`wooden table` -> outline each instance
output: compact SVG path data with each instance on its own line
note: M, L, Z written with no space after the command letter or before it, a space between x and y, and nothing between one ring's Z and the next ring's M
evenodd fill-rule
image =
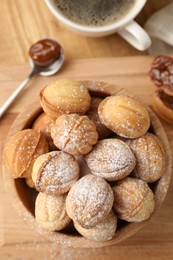
M15 88L24 78L30 72L30 68L28 64L23 64L28 61L28 49L31 44L39 39L47 36L51 36L59 41L64 46L66 57L66 62L63 68L58 75L59 78L66 77L81 79L90 79L103 80L114 83L132 91L145 99L147 104L151 104L152 99L151 95L155 88L151 83L147 74L152 58L145 56L147 53L137 51L117 35L96 39L80 36L69 31L60 24L56 20L47 8L43 0L32 1L30 0L0 0L0 34L1 38L0 45L1 50L0 57L0 106ZM173 212L172 202L173 194L173 180L171 183L167 197L161 209L151 221L140 231L132 237L117 245L105 248L95 249L75 249L63 248L48 241L43 237L37 234L18 216L17 212L13 209L11 201L4 187L1 174L0 181L1 186L0 193L0 259L92 259L134 259L163 259L168 260L173 258L173 224L172 220ZM55 79L56 75L52 78L35 78L30 84L34 89L28 86L11 107L0 122L0 132L1 152L5 137L14 119L26 104L36 96L43 85ZM142 26L150 15L171 1L161 0L149 0L141 13L137 19ZM161 121L170 141L171 148L173 151L173 135L172 126ZM128 57L133 55L137 57ZM124 56L123 58L117 56Z
M112 57L132 55L139 55L141 52L132 47L119 36L116 34L107 37L95 38L84 37L70 31L58 22L49 10L43 0L0 0L0 31L1 35L0 48L1 51L0 56L0 63L23 63L28 61L28 50L31 44L32 44L41 38L47 37L52 37L60 42L64 48L67 60L68 59L102 57ZM171 1L169 0L148 0L142 11L136 19L141 25L144 25L148 18L155 12L163 7ZM141 53L146 55L146 51Z

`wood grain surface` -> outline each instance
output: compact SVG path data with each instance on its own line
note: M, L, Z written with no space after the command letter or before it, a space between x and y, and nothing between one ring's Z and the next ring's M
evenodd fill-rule
M172 204L173 190L173 181L171 181L170 187L164 203L153 219L141 230L136 234L130 238L116 245L109 247L97 249L71 249L63 248L53 243L49 242L44 238L33 231L30 226L23 221L13 208L7 192L4 187L2 177L0 177L1 188L0 191L1 204L0 215L0 259L88 259L140 259L172 259L173 253L173 224L172 220L173 210ZM51 81L60 78L72 78L82 80L92 79L109 82L133 92L141 97L146 104L151 105L152 99L152 94L155 89L155 87L149 79L148 72L151 62L153 58L148 56L138 56L136 57L87 59L66 61L64 65L58 74L51 77L38 77L32 80L28 86L21 94L0 121L1 133L0 139L2 144L12 123L16 116L26 105L31 104L38 94L41 88ZM23 65L0 65L0 106L30 70L29 64ZM167 123L161 121L169 140L171 150L173 150L173 128Z
M44 1L45 0L0 0L0 34L1 38L0 45L0 63L4 62L13 63L23 63L28 61L28 50L31 45L38 40L45 37L52 37L58 41L64 47L65 53L67 59L87 58L102 57L111 57L146 54L147 52L142 52L138 51L131 46L117 34L105 37L97 38L84 37L73 32L66 28L60 23L56 19L48 9ZM169 3L172 0L148 0L141 12L136 19L139 24L143 26L151 15Z
M23 108L26 104L30 104L44 85L58 77L58 78L67 77L79 79L89 79L104 80L118 85L135 92L137 95L141 96L146 103L151 104L152 97L151 97L154 87L147 76L148 68L152 58L144 56L132 58L126 57L129 56L145 55L148 52L140 52L136 50L120 37L116 34L107 37L95 38L84 37L70 31L58 22L45 5L44 0L0 0L0 34L1 38L0 45L0 106L30 71L29 65L24 63L28 62L28 50L31 44L44 37L52 37L61 43L65 51L66 61L63 68L58 75L50 78L35 78L31 82L10 108L6 114L0 121L0 143L2 152L3 143L9 129L16 116ZM70 259L112 259L132 260L139 259L163 259L168 260L173 258L173 224L172 220L173 212L172 200L173 196L173 180L171 183L167 197L161 209L150 223L137 234L123 242L117 245L100 249L70 249L62 248L48 241L44 238L33 231L17 214L13 208L7 192L4 187L1 174L0 175L0 259L24 259L28 260L33 259L62 259L66 260ZM142 26L153 13L159 10L170 2L170 0L148 0L145 6L136 19ZM170 125L162 121L165 130L168 136L170 142L171 150L173 150L173 130ZM119 56L125 56L124 58L116 58ZM84 59L89 57L89 62ZM81 59L77 61L71 59Z

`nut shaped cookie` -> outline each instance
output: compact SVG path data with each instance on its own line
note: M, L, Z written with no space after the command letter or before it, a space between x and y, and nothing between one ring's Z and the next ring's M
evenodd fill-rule
M114 138L111 139L105 139L98 141L93 150L88 154L85 157L87 164L93 174L97 175L102 177L108 181L114 181L122 179L131 173L135 166L136 162L135 156L134 155L128 145L121 140Z
M98 134L96 130L96 128L93 122L86 116L81 116L77 114L73 114L67 115L65 114L56 119L56 123L51 129L51 135L53 139L55 146L64 151L68 153L73 155L77 155L86 154L92 150L94 144L97 142L98 138Z
M89 229L84 228L78 224L79 223L74 222L74 225L76 229L80 234L89 239L94 240L100 242L102 242L110 240L114 236L117 226L117 217L113 211L111 211L108 216L107 218L100 222L94 227Z
M40 102L43 109L49 116L56 118L61 115L64 114L76 113L83 114L89 109L91 101L91 98L87 89L83 84L83 83L73 80L65 79L61 79L51 83L41 90L40 95Z
M39 226L44 229L48 231L62 230L63 229L70 223L71 219L68 217L65 206L66 196L68 195L64 194L60 196L55 196L47 195L43 193L40 192L37 196L35 204L35 214L36 220Z
M32 129L34 129L42 133L45 137L49 145L50 150L56 150L56 147L54 146L52 138L50 132L51 128L55 123L56 120L51 117L50 117L45 113L44 112L42 113L38 116L34 122L33 127L32 125Z
M127 177L122 180L117 182L114 186L113 188L114 196L114 203L113 207L118 217L129 222L140 222L145 220L149 218L154 209L155 202L154 199L154 195L152 191L146 182L142 180L135 178Z
M30 177L32 172L32 168L36 158L42 154L47 153L49 149L48 144L44 136L40 133L35 130L31 129L26 129L18 132L9 138L4 148L4 157L6 164L10 171L13 177L13 178L17 178Z
M100 122L100 119L98 113L98 107L101 102L104 99L96 97L92 97L91 101L91 105L89 110L87 111L86 115L93 121L96 126L96 129L98 133L99 137L99 139L107 138L107 137L113 132L104 125Z
M134 176L145 181L150 183L156 181L162 176L164 172L165 162L165 154L161 142L157 136L153 134L148 132L147 134L139 138L131 140L129 140L126 142L129 146L133 152L136 158L136 165L133 172L134 172Z
M73 156L66 153L62 151L54 151L47 153L37 158L37 159L34 164L33 169L32 176L33 182L34 180L36 190L49 195L61 195L67 192L78 179L79 177L79 166L77 162Z
M81 226L85 228L91 228L96 226L100 222L107 218L112 208L113 202L113 192L109 184L101 177L95 176L91 174L87 174L76 182L70 190L67 196L66 203L66 207L67 213L72 220L77 223Z
M150 125L150 117L148 112L146 108L139 102L131 97L123 95L118 95L114 96L110 96L104 99L100 104L98 110L99 115L100 119L101 122L110 129L117 134L123 137L130 138L137 138L145 134L147 131Z

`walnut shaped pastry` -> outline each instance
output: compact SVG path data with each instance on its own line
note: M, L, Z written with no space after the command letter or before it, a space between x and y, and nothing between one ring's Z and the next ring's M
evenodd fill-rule
M122 179L131 173L135 166L136 162L135 156L134 155L128 145L118 139L113 138L109 139L105 139L98 141L93 150L88 154L85 157L87 164L93 174L97 175L102 177L108 181L114 181Z
M67 115L64 114L57 119L55 124L51 129L51 135L53 139L54 144L61 150L73 155L77 155L86 154L92 150L93 146L97 142L98 138L98 134L96 130L96 128L93 122L86 116L81 116L77 114L73 114Z
M148 132L147 134L139 138L131 140L129 140L126 142L129 146L133 152L136 158L136 165L133 172L134 172L134 176L143 180L150 183L156 181L163 175L165 166L165 155L163 147L161 142L157 136L153 134Z
M47 153L38 157L33 166L32 178L35 185L36 190L49 195L61 195L67 192L78 179L79 177L79 166L77 162L73 156L66 153L62 151L53 151L48 153Z
M107 218L100 222L94 227L89 229L85 228L84 228L78 224L79 223L74 222L74 225L76 229L80 234L89 239L94 240L100 242L111 240L114 235L116 231L117 226L117 222L118 218L117 217L113 211L111 211L108 216Z
M40 102L43 109L49 116L56 118L63 114L69 114L74 113L85 114L85 112L89 109L91 101L91 98L87 89L83 84L79 82L74 80L64 79L60 79L48 85L43 89L41 90L40 95Z
M40 133L35 130L31 129L26 129L18 132L9 138L5 146L4 153L4 158L9 169L11 173L14 178L30 177L32 172L32 168L36 158L42 154L47 153L49 149L48 144L44 136Z
M155 203L154 199L154 195L152 191L146 182L142 180L135 178L134 178L127 177L122 180L119 181L114 185L113 189L114 195L114 202L113 207L118 217L129 222L141 222L149 218L154 209Z
M35 214L36 220L39 226L44 229L48 231L62 230L63 229L70 223L71 219L68 217L65 206L66 197L67 195L66 194L59 196L54 196L45 194L40 192L37 196L35 206Z
M104 99L100 104L98 110L99 116L102 123L109 128L114 132L120 136L128 138L137 138L145 134L149 128L150 124L150 117L148 112L146 108L139 102L133 98L125 95L117 95L115 96L110 96Z
M95 176L91 174L87 174L76 182L70 190L67 196L66 203L66 207L67 213L72 220L77 223L81 226L85 228L91 228L95 226L100 222L107 218L112 208L113 202L113 192L109 184L101 177Z

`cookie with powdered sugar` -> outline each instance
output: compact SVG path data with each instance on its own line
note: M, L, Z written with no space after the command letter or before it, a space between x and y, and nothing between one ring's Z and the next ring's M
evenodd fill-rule
M101 140L97 143L92 151L84 157L87 163L87 164L93 174L103 177L105 180L110 181L116 181L122 179L130 174L134 168L136 163L136 161L135 157L130 148L129 148L127 144L120 140L115 138L111 138L113 139L105 139Z
M79 223L74 222L74 225L76 229L80 234L89 239L94 240L100 242L111 240L114 235L116 231L117 226L117 222L118 218L117 217L113 211L111 211L106 219L105 219L101 222L98 223L95 227L88 229L84 228L78 224Z
M112 189L113 189L114 195L114 201L113 208L119 218L125 220L129 222L141 222L149 218L154 210L155 203L154 196L154 195L148 184L144 181L136 178L127 177L117 182L116 183Z
M80 171L78 162L77 162L73 156L62 151L53 151L48 153L47 153L37 158L35 162L33 167L32 178L34 182L36 190L49 195L60 195L65 193L69 191L73 184L78 180L79 176L79 171Z
M110 96L104 99L100 104L98 108L99 117L101 122L110 129L114 132L120 136L128 138L137 138L145 134L149 128L150 126L150 118L148 110L140 102L133 98L125 95L117 95L113 96Z
M151 183L157 181L163 175L165 166L165 153L162 144L160 140L157 136L153 134L148 132L147 134L139 138L131 140L126 141L126 142L129 146L133 152L136 158L136 165L133 172L133 176L134 176L147 182Z
M70 223L71 219L68 217L65 206L66 196L68 195L64 194L60 196L54 196L45 194L40 192L37 196L35 204L35 217L37 222L39 226L40 227L48 231L62 230L63 229Z
M44 88L40 91L40 103L45 113L54 118L56 118L63 114L77 113L81 114L85 114L88 109L90 108L91 98L88 90L84 85L83 83L78 81L67 79L61 79L53 82L49 84Z
M55 146L64 151L70 154L75 155L79 155L86 154L92 150L93 146L97 142L98 138L98 133L97 133L95 124L85 115L81 116L77 114L72 114L68 115L64 114L57 119L55 124L52 126L51 131L51 135L53 139Z
M76 182L70 190L67 196L66 203L66 207L67 213L72 220L77 223L81 226L85 228L91 228L95 226L100 222L107 218L112 208L113 202L113 192L109 184L101 177L95 176L91 174L87 174Z
M36 130L30 129L25 129L16 133L8 139L4 149L4 158L7 166L10 171L13 178L29 178L31 177L32 169L34 163L37 157L38 157L43 154L48 152L49 149L48 144L45 138L42 133L37 132Z

